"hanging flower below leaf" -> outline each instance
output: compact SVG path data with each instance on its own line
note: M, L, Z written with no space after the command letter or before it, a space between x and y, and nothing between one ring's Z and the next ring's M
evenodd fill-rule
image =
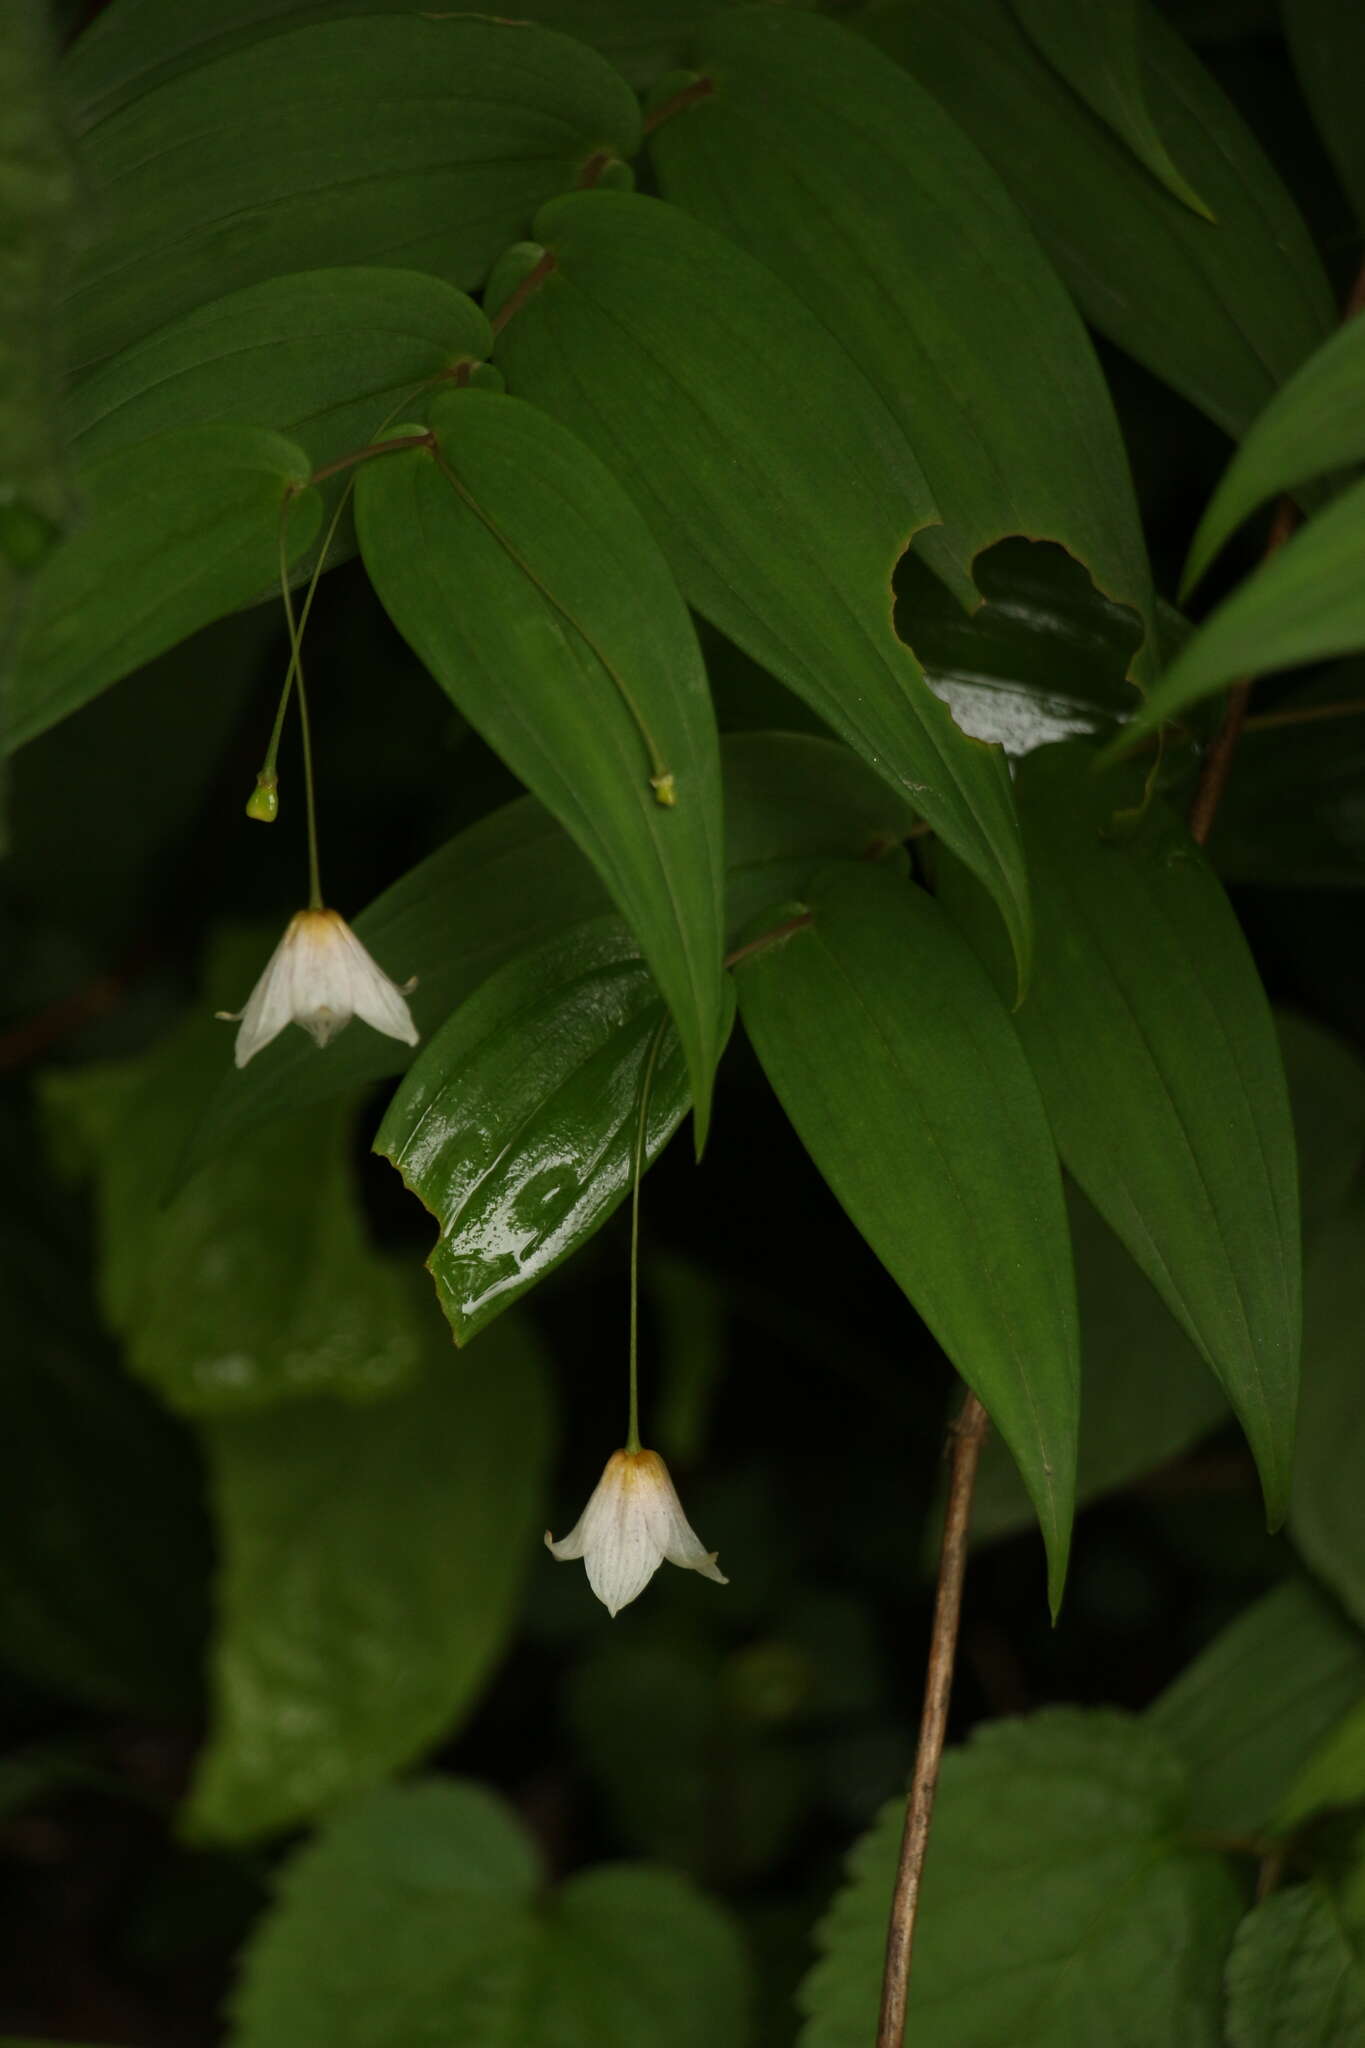
M619 1450L611 1456L577 1526L556 1543L547 1530L544 1542L558 1561L583 1559L591 1589L613 1615L640 1595L663 1560L695 1571L720 1584L729 1583L716 1564L717 1553L706 1551L688 1522L664 1460L652 1450Z
M241 1068L292 1021L301 1025L322 1048L356 1016L380 1032L415 1046L419 1037L404 996L414 983L401 990L379 967L339 913L322 907L298 911L291 921L241 1013L219 1013L229 1021L240 1021L234 1053L236 1067Z

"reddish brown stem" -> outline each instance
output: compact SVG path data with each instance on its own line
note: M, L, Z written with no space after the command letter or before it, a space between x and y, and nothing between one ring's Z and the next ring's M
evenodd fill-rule
M1235 683L1228 692L1222 722L1206 754L1189 814L1189 829L1192 838L1200 845L1206 844L1226 787L1235 751L1247 718L1251 685L1250 676ZM1267 561L1292 534L1299 515L1292 502L1286 495L1278 503L1262 559Z
M418 448L435 446L434 437L428 433L415 435L401 436L370 444L339 457L315 471L309 479L309 486L313 486L374 456Z
M745 943L728 954L723 963L726 968L732 968L741 961L768 948L813 922L812 913L806 911L792 917L781 924Z
M934 1615L917 1752L906 1808L895 1889L890 1911L876 2048L903 2048L910 1971L922 1876L946 1731L961 1615L972 1502L980 1454L989 1428L989 1416L974 1394L968 1393L953 1429L951 1473L939 1563Z
M714 92L714 82L708 77L703 76L697 79L654 108L644 119L642 132L646 135L653 133L659 126L680 112Z
M490 318L490 326L495 336L501 333L505 326L534 294L546 278L557 266L557 260L552 251L546 250L538 261Z

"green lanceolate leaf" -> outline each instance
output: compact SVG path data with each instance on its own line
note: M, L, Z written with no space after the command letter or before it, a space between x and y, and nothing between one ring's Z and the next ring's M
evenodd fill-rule
M1144 70L1171 155L1217 218L1213 227L1159 185L1125 145L1046 63L1014 17L1008 0L876 0L859 24L925 86L976 142L1022 207L1087 319L1235 436L1246 428L1278 386L1323 339L1335 321L1332 296L1308 231L1276 172L1229 102L1175 33L1154 12L1143 19Z
M390 618L465 715L561 822L592 863L633 929L677 1023L691 1077L699 1147L705 1136L714 1068L720 1052L724 880L718 742L706 679L691 622L662 555L623 488L572 434L519 400L474 390L447 397L432 409L435 446L371 461L356 483L357 525L366 566Z
M1365 1495L1357 1482L1365 1440L1365 1413L1360 1398L1360 1337L1365 1324L1365 1216L1357 1204L1343 1213L1320 1237L1308 1264L1305 1291L1304 1371L1289 1527L1293 1541L1314 1572L1334 1591L1361 1627L1365 1628Z
M457 1340L462 1343L577 1249L610 1215L628 1190L645 1076L650 1084L645 1158L657 1157L689 1105L686 1063L653 981L626 929L613 917L583 923L505 966L456 1012L415 1061L391 1103L375 1142L435 1218L440 1238L427 1264Z
M400 410L410 412L417 393L489 354L492 333L474 301L436 277L396 268L339 267L276 277L203 305L104 361L76 387L67 403L67 424L80 460L90 461L172 427L231 422L269 426L297 441L316 469L368 443Z
M1114 1234L1076 1188L1069 1183L1067 1209L1076 1275L1081 1341L1081 1406L1077 1469L1077 1507L1129 1483L1180 1455L1227 1419L1227 1402L1192 1343ZM974 1498L971 1530L973 1542L983 1542L1030 1525L1031 1511L1012 1460L998 1436L990 1436L983 1449Z
M1070 1249L1055 1153L1035 1084L988 978L935 903L902 878L868 866L813 889L809 905L787 906L786 918L804 920L784 940L754 949L737 967L741 1015L765 1070L804 1144L835 1195L994 1418L1018 1464L1047 1540L1051 1604L1060 1601L1073 1509L1079 1393L1079 1361Z
M1294 1131L1273 1019L1249 952L1217 879L1178 818L1154 799L1137 823L1122 811L1142 799L1140 778L1096 778L1090 748L1074 742L1032 754L1020 767L1017 792L1040 907L1037 977L1014 1018L1067 1168L1128 1250L1215 1371L1254 1449L1271 1522L1282 1520L1288 1497L1300 1344L1300 1230ZM1006 985L1008 972L982 895L945 863L942 893Z
M543 1363L528 1327L509 1319L465 1361L453 1356L435 1310L408 1286L395 1308L424 1356L417 1382L376 1402L316 1399L276 1413L217 1421L203 1431L222 1550L219 1625L213 1656L214 1719L188 1808L188 1826L200 1838L240 1841L297 1824L407 1764L467 1716L514 1626L524 1581L544 1524L550 1407Z
M577 923L600 916L611 907L605 889L588 861L539 802L527 796L479 821L410 871L353 921L368 950L398 979L418 978L409 1005L424 1042L499 967ZM725 802L730 933L804 884L808 871L826 857L858 858L883 852L910 831L913 815L858 757L837 743L800 733L727 735L721 749ZM320 1058L302 1033L284 1033L242 1072L223 1071L177 1171L181 1175L261 1123L404 1069L414 1057L406 1046L370 1031L348 1031Z
M1258 1904L1241 1923L1228 1961L1226 2039L1229 2048L1365 2048L1365 1975L1351 1948L1326 1888L1316 1883L1298 1885Z
M1358 1697L1344 1718L1329 1731L1307 1759L1291 1785L1275 1816L1278 1827L1290 1829L1312 1816L1329 1809L1351 1807L1365 1802L1365 1681Z
M973 606L973 559L1007 533L1059 541L1087 565L1105 594L1149 615L1152 589L1124 450L1106 386L1079 315L1008 194L975 146L903 69L833 22L756 6L717 16L696 41L693 61L712 89L657 127L650 145L664 195L734 238L788 282L837 335L884 400L917 455L944 523L917 536L916 549Z
M34 581L14 657L8 743L17 747L197 629L278 585L283 517L287 560L294 560L315 538L322 510L316 492L307 488L311 467L303 449L264 429L237 425L190 427L94 462L75 478L86 512L85 524L47 558Z
M1217 2048L1223 1960L1241 1908L1241 1888L1221 1856L1181 1842L1189 1795L1184 1771L1162 1743L1139 1720L1119 1714L1058 1709L1023 1720L994 1722L944 1760L917 1929L907 2031L938 2048L986 2048L1025 2040L1039 2048L1085 2048L1111 2034L1116 2015L1128 2040ZM849 1879L818 1934L822 1954L803 1985L801 2048L863 2048L874 2036L891 1892L905 1808L898 1800L887 1808L850 1857Z
M1123 142L1166 190L1206 221L1215 222L1211 212L1172 159L1162 135L1159 116L1167 110L1153 92L1145 61L1145 35L1150 19L1142 0L1105 0L1103 5L1078 10L1063 0L1012 0L1015 14L1050 65Z
M252 1941L236 1996L231 2048L363 2048L372 2041L458 2041L462 2048L556 2048L571 2041L609 2048L748 2048L747 1971L738 1935L727 1916L678 1875L649 1865L606 1865L580 1872L545 1898L537 1851L515 1817L482 1787L444 1778L381 1791L345 1814L285 1867L276 1906Z
M962 735L891 628L890 578L911 534L934 519L932 500L915 457L881 400L830 332L775 275L723 237L672 206L628 195L596 192L553 203L536 220L542 279L511 315L504 302L496 356L512 388L561 417L614 467L644 510L691 604L809 704L906 797L980 875L1001 904L1023 971L1028 951L1027 888L1002 757Z
M1365 16L1348 0L1282 0L1281 17L1296 73L1320 134L1359 220L1365 224L1365 136L1359 116L1357 84L1365 64Z
M65 313L72 365L85 368L209 300L278 274L333 264L387 262L436 272L461 288L472 287L548 196L573 186L590 157L631 154L638 142L639 110L623 79L585 47L539 28L469 15L377 14L309 24L255 41L171 78L97 124L83 141L82 162L95 227ZM370 175L356 176L357 137L363 137Z
M1312 1751L1365 1691L1365 1640L1328 1598L1300 1577L1275 1588L1218 1635L1149 1709L1148 1721L1189 1768L1191 1789L1190 1825L1215 1833L1254 1836L1267 1830L1280 1803Z
M1251 426L1208 503L1192 541L1182 580L1182 595L1197 583L1235 528L1267 498L1365 458L1365 320L1351 320L1325 342L1285 384Z
M1125 750L1169 719L1237 678L1365 648L1365 582L1360 569L1365 550L1365 482L1359 482L1315 515L1291 539L1264 560L1196 632L1164 674L1111 751Z

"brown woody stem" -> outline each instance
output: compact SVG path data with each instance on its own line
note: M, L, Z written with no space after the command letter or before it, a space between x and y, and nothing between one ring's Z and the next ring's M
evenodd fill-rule
M876 2048L902 2048L921 1881L946 1731L960 1623L973 1494L980 1455L989 1427L989 1415L973 1393L968 1393L953 1429L951 1472L939 1563L934 1614L917 1751L907 1804L888 1930Z

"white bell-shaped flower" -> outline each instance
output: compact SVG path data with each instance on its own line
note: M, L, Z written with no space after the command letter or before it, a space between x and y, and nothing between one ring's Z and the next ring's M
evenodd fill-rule
M664 1461L656 1452L643 1449L633 1451L619 1450L611 1456L577 1526L557 1543L547 1530L544 1542L559 1561L583 1559L592 1591L613 1615L639 1596L665 1559L721 1584L729 1583L716 1564L716 1553L706 1551L689 1524Z
M403 991L381 970L341 916L330 909L313 908L295 914L241 1013L219 1013L240 1024L235 1043L235 1064L240 1069L292 1021L303 1027L322 1048L356 1016L380 1032L415 1046L419 1038Z

